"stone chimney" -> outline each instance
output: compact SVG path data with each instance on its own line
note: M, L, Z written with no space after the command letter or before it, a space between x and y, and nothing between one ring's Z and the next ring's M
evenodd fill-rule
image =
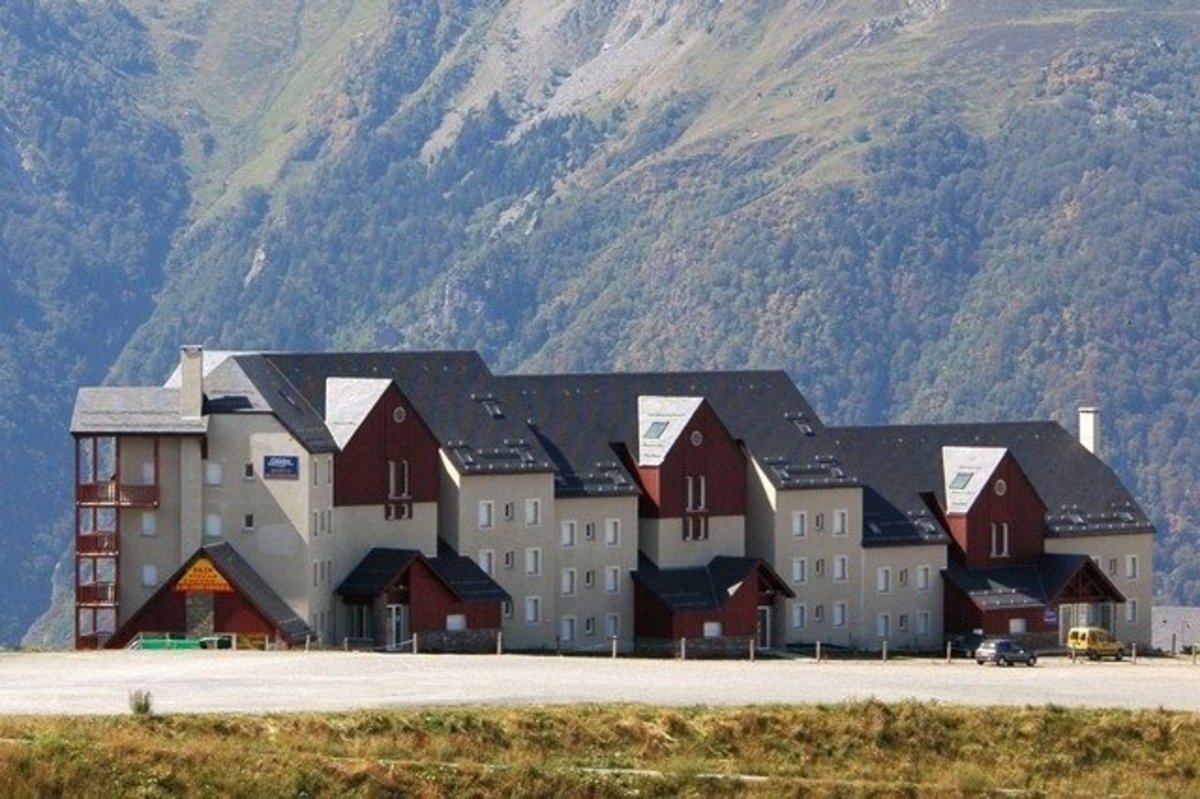
M182 417L198 418L202 415L203 393L203 348L199 345L185 345L181 347L180 362L180 411Z
M1100 411L1098 407L1085 406L1078 409L1079 419L1079 440L1082 445L1097 457L1101 457L1100 426Z

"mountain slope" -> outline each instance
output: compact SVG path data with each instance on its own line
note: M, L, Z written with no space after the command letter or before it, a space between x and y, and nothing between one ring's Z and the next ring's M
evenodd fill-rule
M113 369L116 380L161 380L183 340L230 348L474 347L499 370L777 366L787 368L828 422L1054 417L1070 424L1077 403L1104 406L1108 456L1155 517L1163 533L1158 562L1164 589L1177 601L1200 602L1200 556L1191 537L1200 509L1196 493L1200 348L1196 219L1200 14L1168 5L1142 11L1117 2L923 2L580 0L559 3L414 0L392 8L380 2L274 3L271 14L228 1L171 5L130 2L156 52L156 70L129 84L178 132L195 199L163 266L163 287Z

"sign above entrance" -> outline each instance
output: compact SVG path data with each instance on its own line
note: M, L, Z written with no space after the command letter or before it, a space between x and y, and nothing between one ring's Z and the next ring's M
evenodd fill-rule
M299 456L273 455L264 455L263 478L268 479L299 479Z
M1043 613L1043 622L1047 624L1053 624L1058 622L1058 611L1056 606L1045 606Z
M234 590L232 586L216 569L211 562L205 558L199 558L179 580L174 587L174 591L187 593L196 592L223 593L232 593Z

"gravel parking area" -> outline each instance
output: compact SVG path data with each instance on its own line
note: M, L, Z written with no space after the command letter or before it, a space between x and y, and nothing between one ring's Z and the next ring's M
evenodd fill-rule
M267 712L322 711L457 704L545 704L622 702L667 705L726 705L826 703L873 698L890 702L910 699L974 705L1044 705L1200 710L1200 667L1184 661L1142 659L1138 664L1045 658L1035 668L978 666L970 661L814 662L810 660L687 661L506 655L498 656L413 655L329 652L123 652L13 653L0 655L0 714L107 714L128 712L128 693L136 688L152 691L155 712Z

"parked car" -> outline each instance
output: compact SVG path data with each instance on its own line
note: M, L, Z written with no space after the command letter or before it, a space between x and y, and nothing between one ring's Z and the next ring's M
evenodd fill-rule
M1118 661L1122 660L1125 654L1125 646L1123 642L1113 636L1108 630L1098 627L1084 626L1086 627L1074 627L1069 630L1067 640L1067 648L1075 655L1083 655L1092 660L1099 660L1105 657L1111 657Z
M1011 640L1005 639L985 640L975 651L974 655L976 662L980 665L987 663L995 663L996 665L1013 666L1018 662L1022 662L1031 667L1036 665L1037 657L1036 653L1028 652Z

